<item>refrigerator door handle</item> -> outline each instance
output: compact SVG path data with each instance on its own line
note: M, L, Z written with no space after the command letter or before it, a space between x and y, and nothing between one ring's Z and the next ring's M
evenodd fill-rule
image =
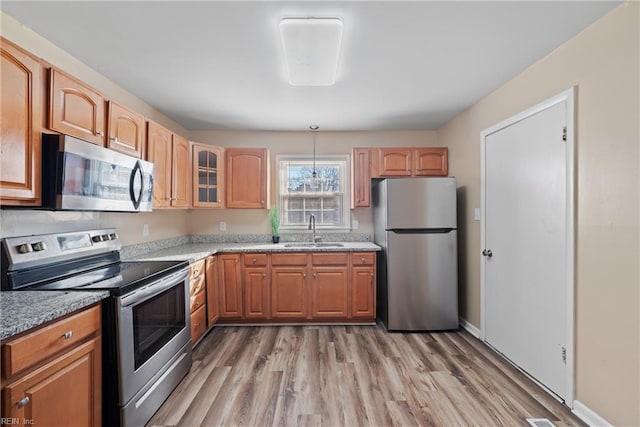
M439 228L417 229L410 229L387 229L387 231L397 234L445 234L450 232L456 230L455 228Z

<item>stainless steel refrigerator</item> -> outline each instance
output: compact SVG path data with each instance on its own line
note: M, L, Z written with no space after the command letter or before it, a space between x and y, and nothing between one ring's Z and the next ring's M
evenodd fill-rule
M382 247L382 256L378 257L377 309L378 315L388 330L403 331L422 331L458 329L457 235L456 186L455 178L393 178L374 182L372 198L374 210L374 242Z

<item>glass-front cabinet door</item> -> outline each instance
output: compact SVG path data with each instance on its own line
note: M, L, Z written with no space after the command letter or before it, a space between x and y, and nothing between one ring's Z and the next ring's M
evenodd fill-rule
M192 143L192 155L193 187L192 208L224 208L224 152L222 148L198 143Z

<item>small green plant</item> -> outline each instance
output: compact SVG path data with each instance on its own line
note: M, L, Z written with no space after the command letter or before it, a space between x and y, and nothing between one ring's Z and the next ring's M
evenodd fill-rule
M279 235L279 231L280 221L278 208L276 206L272 206L269 212L272 234L272 236L277 236Z

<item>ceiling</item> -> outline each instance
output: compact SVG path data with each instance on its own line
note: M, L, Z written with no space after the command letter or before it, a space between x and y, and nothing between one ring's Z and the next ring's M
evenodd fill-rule
M318 124L322 130L434 130L547 54L620 3L610 1L535 1L531 2L391 1L308 1L286 2L279 1L113 2L3 1L0 9L190 130L306 130L310 124ZM289 86L284 68L278 29L280 18L293 17L340 17L344 23L343 46L335 85L327 87Z

